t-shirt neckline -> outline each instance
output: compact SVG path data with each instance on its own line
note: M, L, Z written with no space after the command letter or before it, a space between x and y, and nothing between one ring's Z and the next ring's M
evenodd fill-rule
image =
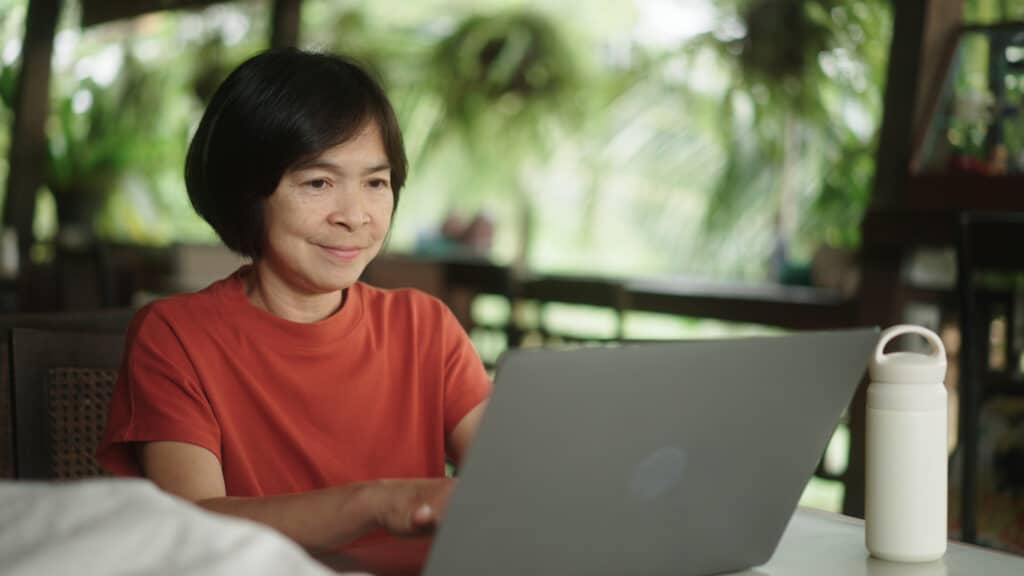
M331 345L353 332L363 317L363 285L358 281L347 289L342 306L330 316L318 321L307 323L293 321L278 316L251 303L245 292L245 278L251 267L250 263L239 268L230 276L219 283L221 296L228 306L231 316L243 328L272 334L275 348L288 347L300 349L314 349Z

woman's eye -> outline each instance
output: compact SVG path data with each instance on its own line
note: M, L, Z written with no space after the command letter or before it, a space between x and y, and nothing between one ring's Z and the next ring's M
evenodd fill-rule
M374 179L369 182L369 187L376 189L381 189L389 187L389 182L384 179Z
M314 179L308 182L309 186L314 189L319 190L326 188L329 184L327 180L322 178L320 179Z

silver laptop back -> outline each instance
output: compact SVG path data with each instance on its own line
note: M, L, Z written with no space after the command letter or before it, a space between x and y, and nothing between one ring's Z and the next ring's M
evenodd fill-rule
M502 357L490 406L465 463L447 515L432 546L425 572L426 576L621 575L704 576L762 564L771 557L802 492L863 373L877 334L876 328L756 338L658 343L569 351L515 350Z

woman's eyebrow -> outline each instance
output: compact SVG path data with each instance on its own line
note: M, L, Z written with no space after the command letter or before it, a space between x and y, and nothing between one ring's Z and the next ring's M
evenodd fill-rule
M324 160L315 159L297 164L292 170L292 172L296 172L319 169L339 173L344 173L343 169L335 163Z
M390 166L388 163L384 162L369 167L362 171L364 176L365 176L384 171L390 171Z
M293 171L300 171L316 169L320 169L332 172L338 174L345 174L346 170L341 166L333 162L325 160L313 160L308 162L298 164ZM382 162L368 167L361 171L363 176L369 175L384 171L390 171L390 164L386 162Z

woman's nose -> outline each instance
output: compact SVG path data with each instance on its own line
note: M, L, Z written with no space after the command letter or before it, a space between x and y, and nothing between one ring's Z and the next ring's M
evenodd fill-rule
M339 194L333 210L330 216L332 223L344 226L351 229L357 228L365 225L369 223L370 217L358 193L343 192Z

